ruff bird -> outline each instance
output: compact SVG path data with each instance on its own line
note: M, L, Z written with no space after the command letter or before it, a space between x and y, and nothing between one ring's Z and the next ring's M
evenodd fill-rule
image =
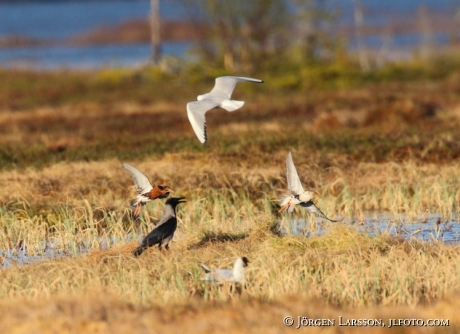
M230 112L231 112L240 108L244 105L244 101L231 100L231 95L237 82L248 82L263 83L262 80L253 78L230 76L216 77L214 88L208 93L198 96L196 101L187 103L187 114L192 127L201 143L205 143L207 139L205 113L211 109L216 108L222 108Z
M170 198L166 201L164 209L163 214L159 222L156 226L142 241L141 245L135 249L133 253L136 257L142 254L142 252L148 248L158 244L159 250L163 245L167 251L169 248L169 243L172 239L174 235L175 231L177 227L176 208L177 205L185 202L185 197L179 197L177 198Z
M295 205L299 205L306 209L307 211L332 222L337 222L329 218L313 203L312 199L319 196L316 192L308 190L305 191L302 185L294 164L292 157L291 152L289 152L286 160L287 176L288 190L290 190L292 194L290 195L282 195L280 199L281 208L278 213L280 213L287 209L291 213L294 209Z
M135 199L130 202L131 206L135 207L133 214L134 218L137 218L139 215L141 207L145 205L149 201L159 198L167 198L172 191L169 186L159 185L152 186L152 185L146 175L141 172L127 163L123 163L122 167L129 171L131 173L133 180L135 184L136 190L139 194Z
M218 269L212 270L208 267L202 263L200 263L201 267L205 270L205 277L200 279L204 281L221 282L230 282L241 283L244 279L244 268L248 266L249 260L245 257L238 257L235 262L232 270L228 269Z

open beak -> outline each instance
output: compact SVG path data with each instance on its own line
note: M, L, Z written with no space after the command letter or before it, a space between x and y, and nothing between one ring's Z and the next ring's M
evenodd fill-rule
M186 201L186 199L185 201L186 197L179 197L178 199L178 203L185 203Z

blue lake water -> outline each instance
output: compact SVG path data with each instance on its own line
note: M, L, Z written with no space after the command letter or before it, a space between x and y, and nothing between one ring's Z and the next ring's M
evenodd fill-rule
M42 39L62 40L104 25L113 25L137 18L148 18L150 10L149 0L126 0L124 1L33 1L25 2L9 1L0 3L0 37L16 35ZM57 46L53 47L33 47L0 49L0 66L7 67L13 66L43 68L69 67L131 66L146 61L152 53L148 43L127 45L95 45L84 47ZM364 12L364 24L384 24L390 22L393 17L412 18L416 15L417 9L423 4L427 6L429 12L440 16L444 15L452 21L460 2L453 0L361 0ZM324 0L329 7L334 8L339 15L341 24L353 25L353 0ZM179 0L160 0L162 18L176 20L187 19L186 11ZM421 42L421 37L413 32L398 32L392 36L392 47L396 48L416 45ZM165 43L162 47L163 54L187 58L186 50L192 45L188 42L180 43ZM383 35L367 36L365 42L368 47L380 47L384 42ZM434 32L433 38L437 43L446 44L449 40L449 34ZM348 43L353 48L356 42L352 37Z
M0 66L9 66L19 68L26 68L31 67L37 69L70 68L79 68L83 69L99 67L126 67L141 64L147 61L151 55L151 45L147 43L142 43L138 44L122 44L94 45L78 47L71 47L67 46L57 47L20 47L16 48L0 49ZM163 54L172 56L181 57L185 55L189 47L189 43L181 42L175 43L163 43L162 48Z

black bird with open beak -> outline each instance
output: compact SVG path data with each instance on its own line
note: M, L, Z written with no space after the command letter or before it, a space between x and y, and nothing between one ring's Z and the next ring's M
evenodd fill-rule
M166 201L162 217L157 225L143 240L141 244L133 253L136 257L142 254L143 251L152 246L158 244L159 249L164 246L169 251L169 243L172 239L176 230L177 226L176 211L176 207L178 204L186 202L184 197L179 197L177 198L170 198Z

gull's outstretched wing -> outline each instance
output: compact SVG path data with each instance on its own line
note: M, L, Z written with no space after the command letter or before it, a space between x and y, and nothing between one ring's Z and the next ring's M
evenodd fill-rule
M218 106L220 102L213 99L203 99L205 100L191 102L187 103L187 113L189 120L196 135L201 143L205 143L207 138L206 133L206 126L205 113L209 110Z
M232 275L232 270L226 269L215 269L212 273L216 275L224 280L229 280L232 278L233 274Z
M248 82L263 83L263 81L259 79L245 77L227 76L219 77L215 79L215 85L211 91L210 94L221 97L230 98L233 91L237 82Z
M130 165L126 163L122 163L122 167L129 171L131 173L133 180L135 184L136 190L139 194L144 194L150 192L153 188L151 184L146 175Z
M332 222L337 222L337 220L333 220L327 217L312 201L307 201L309 202L301 202L299 205L306 209L307 211L316 215L320 217L328 220Z
M287 179L288 184L288 188L293 194L298 195L302 194L304 191L304 189L302 185L294 164L292 157L291 152L289 152L286 159Z

